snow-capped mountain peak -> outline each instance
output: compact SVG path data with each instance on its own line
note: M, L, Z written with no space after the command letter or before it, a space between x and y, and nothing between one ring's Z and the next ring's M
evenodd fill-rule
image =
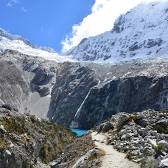
M79 45L71 50L68 54L71 55L75 59L85 61L102 61L111 62L126 61L138 58L149 58L168 57L168 49L167 51L168 45L168 2L158 2L148 3L141 4L131 10L125 14L120 16L116 21L111 31L102 34L97 36L88 38L81 41Z
M67 57L63 57L57 54L54 50L42 47L36 47L36 46L31 44L28 40L26 40L20 36L11 34L2 29L0 29L0 51L2 52L6 50L12 50L17 51L19 52L30 56L41 57L48 60L51 60L59 62L69 61L71 60Z

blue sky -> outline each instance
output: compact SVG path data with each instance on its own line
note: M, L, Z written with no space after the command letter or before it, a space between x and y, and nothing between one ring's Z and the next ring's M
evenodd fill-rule
M90 14L92 7L94 3L94 0L0 0L0 27L10 32L11 33L20 35L24 37L30 41L34 44L42 46L46 46L51 47L59 51L61 50L61 43L65 38L71 31L73 25L81 22L83 18Z
M82 39L100 34L106 31L110 31L113 27L115 20L122 14L126 13L126 12L140 3L146 3L157 0L154 0L91 0L0 0L0 27L6 30L11 33L20 35L28 40L34 44L40 46L44 46L54 48L58 53L61 51L66 51L79 44ZM159 2L164 0L158 0Z

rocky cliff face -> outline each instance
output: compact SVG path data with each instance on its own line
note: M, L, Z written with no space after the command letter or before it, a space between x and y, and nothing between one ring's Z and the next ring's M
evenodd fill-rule
M124 111L130 113L134 111L140 111L151 108L156 110L161 109L167 109L167 80L168 82L167 73L167 62L154 62L148 63L132 62L132 63L116 65L108 65L93 64L65 63L60 65L57 73L56 82L52 90L50 107L48 115L49 119L56 122L62 123L67 126L83 128L88 129L108 118L115 113Z
M55 82L55 78L57 69L57 62L43 59L38 57L33 57L11 50L7 50L0 54L1 68L1 82L1 102L4 104L9 104L13 106L19 110L19 111L28 113L35 114L40 117L45 118L47 117L47 113L49 108L51 94L51 90Z
M105 62L103 61L115 63L139 58L141 59L158 58L167 58L167 48L168 44L167 40L168 36L167 28L168 24L167 22L168 14L168 2L161 2L157 1L159 2L147 3L139 5L125 14L119 17L116 21L112 30L97 36L88 38L82 40L80 44L68 52L69 55L72 55L73 58L82 61L96 61Z
M69 127L75 115L89 92L92 87L96 85L98 81L93 70L88 68L87 66L85 67L77 63L65 63L60 66L57 77L56 78L56 82L53 88L51 96L51 101L48 116L50 120L61 123Z
M167 85L168 79L166 74L161 74L162 70L166 72L167 67L167 63L158 63L156 64L150 64L134 65L130 65L126 68L123 77L120 71L121 71L122 65L117 67L113 69L112 73L116 79L113 79L106 82L101 82L96 86L90 90L90 91L77 114L74 119L78 124L78 126L87 129L92 127L96 124L100 123L104 120L110 117L118 112L129 112L127 113L142 111L146 109L156 109L154 110L166 109L168 108L167 99L167 93L168 83ZM153 72L152 67L156 68ZM160 70L160 74L156 73Z
M47 118L52 121L64 124L67 127L73 127L89 129L107 119L112 115L122 111L132 113L130 112L140 111L151 108L156 110L168 108L167 95L168 84L167 83L168 79L167 68L168 70L167 62L157 61L146 63L142 61L133 61L128 63L115 65L107 64L85 63L74 63L76 62L59 63L45 60L38 57L36 58L13 51L9 50L1 54L1 75L2 79L1 90L1 104L9 104L14 108L20 111L36 115L43 118Z

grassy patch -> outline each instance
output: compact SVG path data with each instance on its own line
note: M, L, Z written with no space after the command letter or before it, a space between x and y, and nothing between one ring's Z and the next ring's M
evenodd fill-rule
M17 118L13 117L13 118L4 117L2 121L2 123L7 131L10 132L18 134L22 134L26 132L25 125L25 119L23 118Z
M153 129L157 131L159 133L161 133L168 134L168 126L166 126L159 124L157 124L153 126Z
M0 138L0 150L3 150L7 148L8 147L7 143L4 138Z
M67 129L62 126L57 124L51 123L49 121L43 120L41 121L34 116L13 116L11 117L2 117L0 120L0 125L2 124L7 131L9 133L16 134L16 138L11 136L12 137L8 137L8 134L6 136L6 140L8 138L12 143L17 144L18 142L26 146L28 145L32 145L32 142L36 143L39 149L38 149L40 159L45 163L47 163L57 158L59 154L61 154L63 151L66 145L72 142L74 138L73 134ZM0 149L3 149L7 147L7 144L4 139L0 138ZM34 147L35 149L33 150L38 150Z

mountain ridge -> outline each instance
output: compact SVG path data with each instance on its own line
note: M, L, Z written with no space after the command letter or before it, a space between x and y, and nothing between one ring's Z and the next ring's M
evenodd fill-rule
M79 44L79 45L69 51L68 55L71 55L73 59L80 61L87 61L106 62L117 63L123 61L127 61L138 58L143 59L154 58L152 59L159 58L167 58L167 54L168 54L166 49L168 45L167 38L167 34L168 34L167 30L168 25L167 21L168 17L168 2L152 2L154 3L141 4L129 11L125 14L120 16L116 21L112 30L104 33L97 36L92 37L83 39Z
M65 57L61 56L52 49L51 49L44 47L39 47L34 45L29 41L24 39L23 37L16 35L11 34L1 28L0 29L0 52L2 53L6 50L10 50L17 51L23 54L29 55L35 57L40 57L45 59L54 61L59 62L69 61L71 60L67 57Z
M50 168L58 167L61 168L80 168L84 167L93 168L97 168L101 162L99 159L99 153L91 140L90 135L75 140L71 135L70 130L58 128L59 124L63 125L68 128L86 129L87 130L95 128L97 132L103 133L107 133L109 145L114 145L119 151L126 152L128 158L140 164L144 161L148 163L155 163L159 164L164 162L168 163L168 119L167 115L168 103L168 64L167 60L168 52L168 36L167 31L168 23L168 3L151 3L144 5L140 5L118 19L115 24L113 30L98 36L85 39L75 48L71 49L74 59L70 59L51 52L45 51L27 44L20 37L16 37L2 31L0 37L0 48L3 50L0 53L0 167L14 167L21 168L24 161L27 167L33 164L33 167ZM62 143L63 139L67 137L67 143ZM28 154L30 160L26 163ZM8 161L12 156L13 162ZM107 142L100 141L102 145ZM19 163L15 163L18 159L19 154ZM140 29L141 33L136 34ZM111 55L107 55L108 51ZM3 150L1 153L1 146Z

